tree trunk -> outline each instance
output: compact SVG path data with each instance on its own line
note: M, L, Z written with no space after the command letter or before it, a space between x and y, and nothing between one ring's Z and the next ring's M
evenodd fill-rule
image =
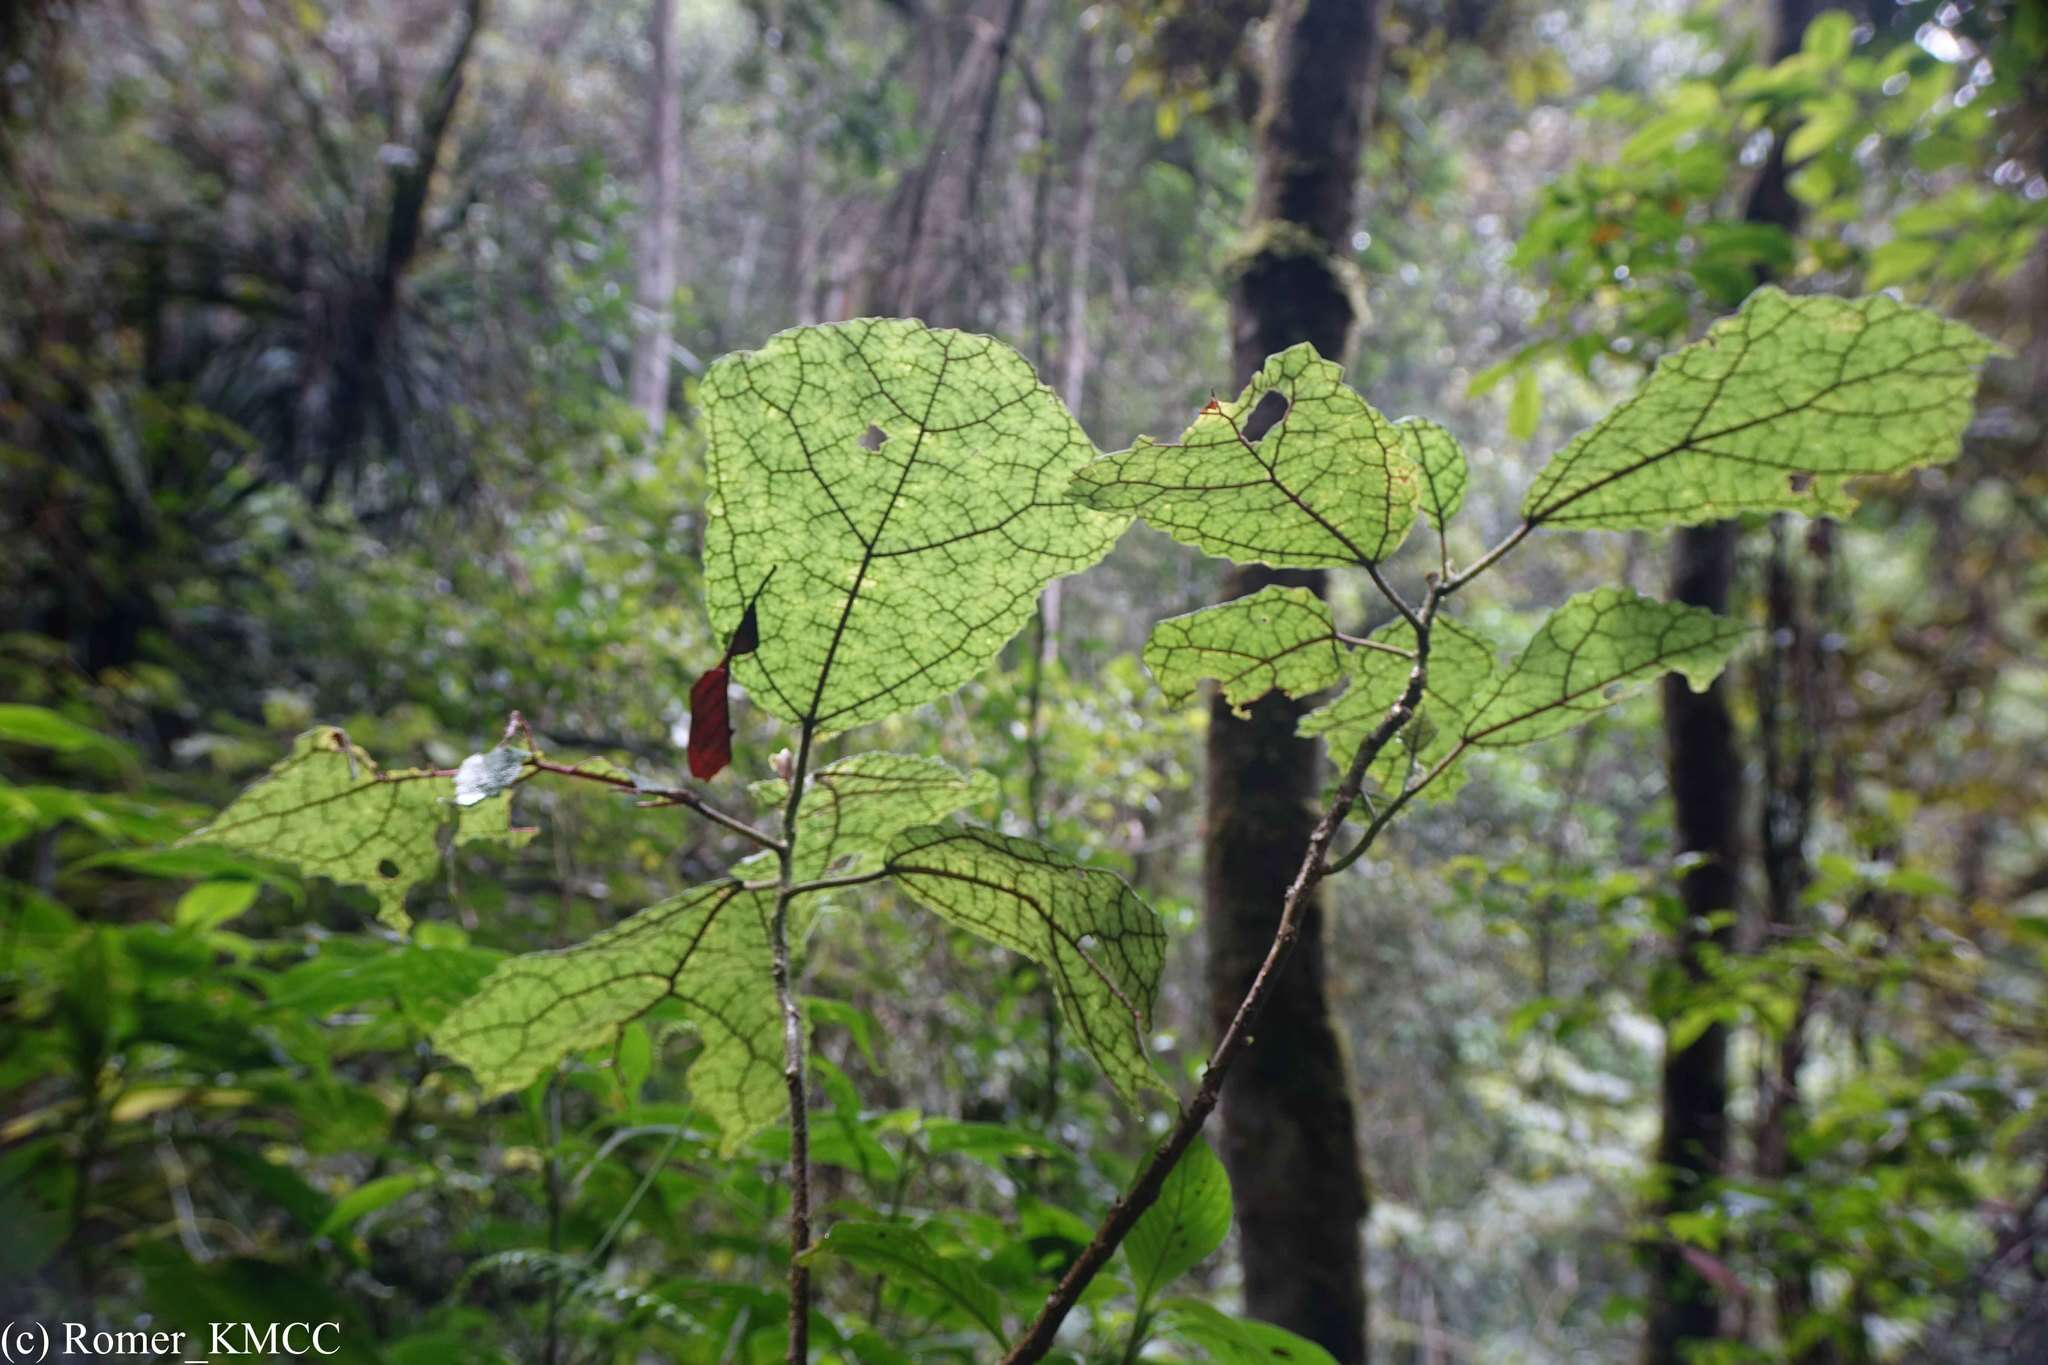
M659 437L665 428L668 406L673 302L677 275L676 221L679 195L680 155L679 100L674 32L674 0L651 0L650 23L653 64L650 76L649 121L643 177L644 203L636 265L636 333L629 377L629 401L642 415L650 437Z
M1712 960L1732 948L1741 869L1742 766L1725 677L1700 694L1674 673L1662 683L1676 850L1701 858L1680 881L1685 921L1676 943L1673 999L1684 1000L1707 978ZM1683 1047L1668 1050L1662 1073L1662 1124L1657 1156L1661 1186L1654 1210L1659 1219L1698 1208L1726 1169L1729 1143L1727 1029L1717 1022ZM1651 1255L1650 1301L1644 1355L1645 1365L1680 1365L1695 1344L1721 1336L1721 1304L1714 1287L1677 1244L1661 1236ZM1672 549L1671 597L1723 613L1729 610L1739 533L1738 523L1727 521L1679 530ZM1787 190L1783 135L1779 136L1745 204L1745 221L1795 230L1800 206ZM1778 0L1773 60L1795 53L1814 7L1813 0Z
M1348 1069L1326 998L1320 899L1309 905L1300 942L1247 1050L1229 1076L1221 1101L1218 1148L1231 1176L1248 1312L1319 1343L1344 1365L1367 1360L1362 1224L1370 1206L1357 1143ZM1378 0L1293 0L1275 11L1274 59L1257 128L1258 177L1248 246L1232 291L1233 360L1240 379L1249 378L1269 354L1305 340L1330 357L1344 355L1355 306L1338 262L1349 236L1380 12ZM1208 729L1204 887L1212 1024L1220 1034L1272 941L1284 895L1309 842L1318 783L1318 745L1294 733L1304 705L1273 694L1240 719L1217 697ZM1220 596L1225 601L1279 582L1322 590L1323 574L1240 565L1227 573ZM1254 440L1268 424L1254 415Z

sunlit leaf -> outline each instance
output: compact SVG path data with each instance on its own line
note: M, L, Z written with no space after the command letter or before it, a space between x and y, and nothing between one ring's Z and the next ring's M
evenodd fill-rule
M1491 642L1455 618L1441 617L1432 626L1432 648L1425 675L1425 689L1414 718L1372 764L1368 773L1382 790L1397 791L1413 776L1420 776L1457 747L1475 701L1493 680L1497 651ZM1358 649L1350 656L1350 684L1336 700L1304 717L1299 732L1325 737L1332 760L1342 767L1405 692L1413 669L1412 660L1378 650ZM1370 637L1412 652L1415 634L1404 620L1396 620ZM1456 792L1458 773L1454 767L1427 790L1433 798L1442 799Z
M1705 689L1752 632L1740 623L1701 608L1646 598L1611 586L1575 596L1553 611L1520 655L1473 704L1463 735L1472 744L1496 746L1526 743L1572 728L1625 696L1637 686L1667 672L1679 672L1696 689Z
M1045 845L983 829L926 826L905 831L890 846L886 864L908 895L947 921L1027 957L1047 970L1067 1025L1125 1098L1136 1104L1143 1091L1164 1088L1146 1055L1165 948L1165 932L1158 915L1112 872L1078 866Z
M738 881L724 881L693 889L650 907L572 948L517 957L499 964L474 996L448 1015L433 1035L436 1047L471 1070L488 1095L529 1085L571 1052L615 1045L622 1027L673 997L704 1042L688 1076L691 1096L720 1123L722 1152L728 1156L783 1113L783 1046L780 1016L772 989L771 894L746 891Z
M174 908L173 921L177 926L204 932L213 930L243 914L256 900L261 884L251 880L215 880L197 883L182 895Z
M1754 294L1739 313L1714 325L1702 340L1666 357L1635 394L1562 450L1539 475L1524 501L1524 514L1532 522L1582 528L1637 529L1697 524L1754 511L1841 512L1852 504L1844 485L1857 475L1888 474L1954 458L1971 412L1980 366L1995 348L1970 328L1880 295L1854 301L1826 296L1793 296L1769 287Z
M1544 397L1533 371L1525 369L1518 375L1511 397L1506 420L1508 435L1518 441L1525 441L1534 436L1540 423Z
M759 349L722 358L706 375L700 395L710 443L705 565L712 626L729 637L758 592L759 649L732 661L733 676L759 704L786 720L843 731L941 697L977 674L1029 618L1045 584L1096 562L1113 543L1126 521L1077 508L1066 492L1073 471L1097 454L1085 434L1019 355L995 340L906 321L866 319L782 332Z
M794 880L810 880L830 872L844 875L883 852L894 835L913 826L928 824L961 809L993 800L999 791L994 776L978 770L963 773L937 758L871 751L843 759L812 773L801 809L793 869ZM754 783L750 793L764 810L780 812L787 798L788 784L777 780ZM746 864L751 875L773 875L774 855L764 853Z
M1456 438L1440 423L1417 417L1406 417L1395 423L1405 449L1421 478L1420 511L1430 524L1441 530L1462 506L1468 483L1467 459Z
M402 1199L414 1191L432 1183L436 1172L428 1168L381 1177L360 1185L336 1201L314 1233L322 1238L349 1228L359 1220Z
M409 888L433 875L440 862L439 829L455 819L452 781L420 770L384 772L338 728L322 727L299 736L290 755L242 793L214 821L182 842L221 846L294 864L303 872L368 890L378 902L380 920L402 930L410 925L403 903ZM465 826L462 837L490 833L490 826ZM499 812L495 832L504 833L506 814Z
M1343 383L1341 368L1304 343L1272 356L1235 401L1211 401L1175 445L1142 440L1131 450L1090 465L1075 478L1075 495L1092 507L1137 515L1175 539L1222 558L1285 567L1345 566L1382 559L1397 549L1415 518L1420 479L1395 426ZM1286 409L1254 443L1247 429L1262 401Z
M1227 702L1242 714L1258 698L1273 690L1299 697L1332 685L1342 676L1343 664L1328 604L1307 588L1268 586L1249 596L1156 623L1142 657L1171 704L1181 707L1194 697L1203 679L1216 679Z

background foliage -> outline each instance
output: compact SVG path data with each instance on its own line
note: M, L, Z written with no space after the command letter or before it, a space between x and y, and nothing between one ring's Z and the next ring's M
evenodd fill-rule
M998 334L1034 362L1102 449L1179 431L1228 381L1225 297L1244 204L1263 5L680 3L685 166L671 420L658 435L621 397L633 345L648 16L640 5L74 3L15 6L0 23L0 680L1 1317L340 1319L351 1358L399 1362L779 1359L782 1130L769 1126L733 1152L684 1082L705 1044L664 1014L496 1100L429 1041L501 960L579 941L723 871L744 846L717 828L594 784L521 785L497 837L420 848L405 939L377 924L379 897L218 844L182 844L313 725L335 725L389 767L452 768L522 711L552 754L681 782L689 682L718 657L742 582L706 581L705 363L795 322L892 311ZM1747 6L1393 5L1352 262L1371 313L1347 380L1384 413L1427 412L1461 437L1471 469L1452 549L1467 560L1513 525L1539 460L1767 277L1801 293L1896 289L2002 341L1957 466L1862 484L1863 504L1828 532L1756 519L1743 569L1759 621L1775 561L1813 604L1823 746L1797 933L1748 915L1705 983L1673 979L1661 946L1679 918L1654 708L1632 702L1573 734L1475 755L1454 799L1421 807L1331 888L1333 976L1371 1171L1374 1340L1404 1361L1627 1359L1639 1332L1642 1241L1667 1234L1743 1291L1734 1359L1785 1359L1807 1329L1879 1359L2006 1360L2043 1322L2044 817L2043 534L2043 20L2033 4L1844 9L1772 63ZM983 1358L995 1317L1034 1305L1149 1141L1063 1025L1042 970L894 897L838 915L811 963L820 1200L833 1221L819 1347L851 1360ZM1164 918L1168 948L1151 1047L1177 1078L1204 1054L1195 917L1200 706L1138 660L1150 623L1210 600L1214 565L1143 529L1049 604L961 693L863 730L861 744L991 773L964 811L1122 874ZM1662 1041L1719 1020L1736 1030L1741 1164L1681 1227L1644 1225ZM1158 1358L1234 1358L1233 1271L1189 1169L1190 1262L1165 1232L1116 1263L1083 1350L1117 1358L1142 1315ZM1471 624L1515 640L1586 582L1656 590L1649 542L1624 527L1518 558ZM1752 1161L1776 1046L1795 1012L1810 1021L1808 1104L1789 1175ZM1807 212L1794 232L1742 221L1740 194L1775 147ZM769 709L740 699L733 789L775 778ZM1789 1264L1818 1270L1811 1325L1779 1322L1768 1291ZM1389 624L1362 594L1339 590L1335 623L1360 636ZM1738 667L1743 720L1761 718L1770 648Z

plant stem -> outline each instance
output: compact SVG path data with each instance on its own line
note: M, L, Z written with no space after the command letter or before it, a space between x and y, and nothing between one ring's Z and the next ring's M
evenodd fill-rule
M793 875L798 820L815 734L815 722L806 721L802 728L783 815L782 838L776 848L780 868L771 928L774 987L783 1022L784 1061L790 1120L789 1192L788 1365L804 1365L808 1358L810 1268L803 1258L811 1243L805 1038L800 1002L793 987L788 926L790 906L798 889Z
M548 1247L551 1254L559 1256L561 1248L563 1201L560 1177L561 1107L559 1085L551 1078L546 1095L546 1128L548 1151L545 1168L545 1182L548 1212ZM550 1269L543 1358L546 1365L555 1365L560 1358L560 1317L562 1285L557 1265Z
M1433 585L1420 611L1407 610L1416 627L1415 663L1403 693L1353 756L1330 803L1317 822L1299 868L1285 896L1278 926L1268 953L1208 1061L1196 1091L1165 1138L1153 1149L1128 1192L1111 1206L1092 1239L1069 1268L1025 1332L1003 1358L1003 1365L1029 1365L1046 1357L1067 1314L1161 1190L1166 1177L1200 1131L1220 1099L1223 1081L1235 1060L1251 1040L1253 1028L1299 938L1305 905L1328 870L1325 860L1347 815L1358 800L1369 765L1412 717L1425 689L1431 626L1443 589Z
M1134 1314L1131 1330L1122 1357L1122 1365L1137 1365L1140 1353L1145 1343L1150 1324L1150 1315L1142 1303Z
M533 757L528 759L527 766L534 770L579 780L590 781L637 793L653 799L656 804L682 806L764 848L781 852L782 841L717 808L695 793L683 788L659 788L644 786L635 780L612 773L589 771L576 766ZM435 769L435 775L452 775L452 770L445 774Z
M1489 569L1524 540L1536 528L1537 522L1524 521L1504 539L1463 569L1442 581L1439 596L1447 596L1465 586L1480 574Z

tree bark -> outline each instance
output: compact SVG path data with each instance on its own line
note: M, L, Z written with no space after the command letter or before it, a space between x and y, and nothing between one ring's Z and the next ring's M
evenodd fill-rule
M649 436L658 438L665 429L668 406L672 310L677 274L676 221L679 197L680 155L679 99L674 31L674 0L651 0L650 33L653 55L648 105L649 120L643 181L644 203L636 265L636 333L629 378L629 401L642 414Z
M1742 761L1725 676L1699 694L1675 673L1662 683L1676 850L1701 858L1680 881L1685 920L1675 948L1676 997L1683 1000L1708 978L1713 960L1733 947L1741 874ZM1661 1184L1654 1211L1660 1219L1699 1208L1727 1167L1729 1138L1728 1030L1716 1022L1683 1047L1668 1049L1661 1080L1661 1129L1657 1157ZM1650 1302L1644 1353L1645 1365L1680 1365L1696 1344L1721 1336L1721 1304L1714 1287L1673 1240L1660 1237L1651 1254ZM1671 596L1680 602L1728 612L1741 528L1733 520L1679 530L1672 549ZM1800 206L1788 191L1781 134L1747 198L1744 220L1795 230ZM1773 60L1797 50L1814 5L1813 0L1777 0Z
M1358 1150L1347 1063L1328 1008L1320 896L1307 905L1300 942L1247 1049L1222 1090L1217 1149L1231 1176L1248 1313L1315 1341L1345 1365L1367 1360L1362 1228L1370 1203ZM1275 11L1273 62L1257 127L1258 174L1248 242L1232 291L1232 343L1237 376L1248 379L1269 354L1305 340L1330 357L1345 354L1355 305L1338 260L1347 247L1381 8L1377 0L1293 0ZM1318 782L1318 744L1294 733L1304 704L1272 694L1241 720L1217 697L1208 729L1204 893L1212 1024L1220 1036L1273 940L1280 908L1311 837ZM1239 566L1226 573L1220 597L1227 601L1279 582L1323 590L1322 573ZM1273 419L1254 414L1254 440Z

